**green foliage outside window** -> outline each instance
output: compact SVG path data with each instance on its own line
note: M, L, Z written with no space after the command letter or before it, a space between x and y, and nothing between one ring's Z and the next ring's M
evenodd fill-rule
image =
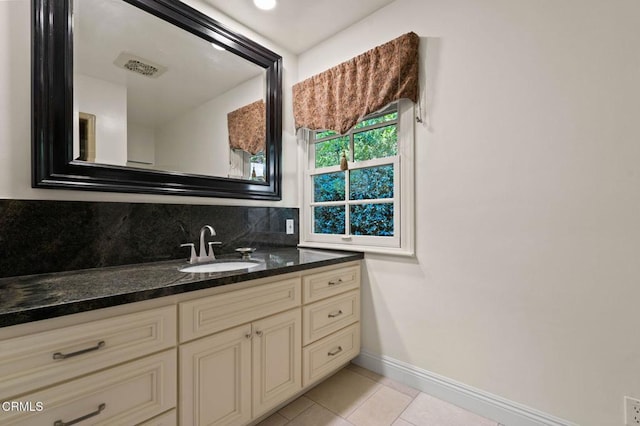
M342 136L333 131L315 132L314 140L332 138L315 143L315 167L320 168L340 165L340 159L344 153L349 161L356 164L361 161L398 156L397 126L394 122L386 126L367 129L367 127L381 124L397 119L397 112L388 114L365 120L357 124L352 133ZM389 165L361 168L352 168L349 172L349 200L389 199L394 197L394 165ZM393 203L356 204L349 207L350 235L394 236L394 219ZM345 201L347 172L335 172L315 175L313 179L314 202ZM314 232L324 234L344 234L346 221L344 204L339 206L314 206Z
M377 158L382 158L397 155L397 127L395 124L370 130L357 132L358 129L392 120L397 119L397 111L383 116L362 121L354 129L354 158L352 159L350 153L349 141L350 139L349 135L339 137L337 133L333 131L326 131L318 132L314 135L316 140L331 136L337 136L337 137L320 142L315 144L315 167L318 168L334 166L340 164L340 159L344 151L350 161L360 161Z
M345 199L345 172L338 172L336 173L323 174L314 176L314 202L341 201Z
M360 132L354 134L354 161L362 161L393 156L397 155L397 127L393 125Z
M345 210L344 206L318 206L314 208L314 232L324 234L343 234L345 229Z
M344 136L317 143L315 146L315 150L316 154L315 159L315 167L318 168L334 166L339 165L343 152L344 152L347 158L350 158L349 140L349 136Z
M387 198L393 198L394 194L394 172L393 165L387 165L370 168L356 169L350 172L350 192L349 196L350 200L378 199Z
M383 204L371 204L355 205L351 206L351 235L394 236L393 209L393 204L389 203Z

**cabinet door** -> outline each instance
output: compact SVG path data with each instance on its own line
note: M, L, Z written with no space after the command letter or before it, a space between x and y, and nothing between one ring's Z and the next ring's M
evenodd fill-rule
M247 324L180 346L180 425L240 425L248 423L251 419L251 327Z
M301 377L301 311L299 308L253 322L253 413L254 419L298 392L302 388Z

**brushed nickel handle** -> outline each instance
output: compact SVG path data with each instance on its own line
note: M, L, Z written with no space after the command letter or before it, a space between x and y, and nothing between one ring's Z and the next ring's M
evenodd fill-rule
M332 313L328 314L328 318L334 318L339 316L343 314L343 312L344 311L340 310L338 312L334 314L335 313Z
M96 411L90 413L83 416L77 418L68 422L64 422L63 420L56 420L53 424L53 426L70 426L78 423L95 416L99 415L102 411L106 409L106 403L101 403Z
M53 359L66 359L72 357L73 357L84 354L90 352L98 350L105 346L105 341L100 341L94 346L89 348L66 354L59 352L54 353L53 355Z
M341 352L342 352L343 348L340 346L338 346L338 348L336 350L328 352L328 356L334 356Z
M336 285L342 283L342 278L338 278L337 280L333 280L328 282L328 285L331 286Z
M260 330L257 330L256 333L257 336L261 337L263 334L264 333Z

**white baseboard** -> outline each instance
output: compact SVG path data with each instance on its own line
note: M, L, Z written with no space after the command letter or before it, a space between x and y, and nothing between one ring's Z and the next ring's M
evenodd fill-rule
M361 351L360 355L354 359L353 363L422 391L436 397L498 422L506 426L578 426L578 425L495 395L397 360L384 356Z

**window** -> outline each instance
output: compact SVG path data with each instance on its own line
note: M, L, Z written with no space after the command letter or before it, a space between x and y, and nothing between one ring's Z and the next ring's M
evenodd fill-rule
M346 248L367 251L402 254L413 254L413 193L413 107L409 101L393 104L384 110L367 117L345 135L340 135L333 131L312 131L308 133L305 154L306 169L304 175L302 221L302 246L337 248ZM340 166L346 159L349 168L343 171Z
M249 180L247 179L265 182L265 167L266 157L263 151L259 152L254 155L240 149L236 149L230 148L230 167L228 176L232 178Z

